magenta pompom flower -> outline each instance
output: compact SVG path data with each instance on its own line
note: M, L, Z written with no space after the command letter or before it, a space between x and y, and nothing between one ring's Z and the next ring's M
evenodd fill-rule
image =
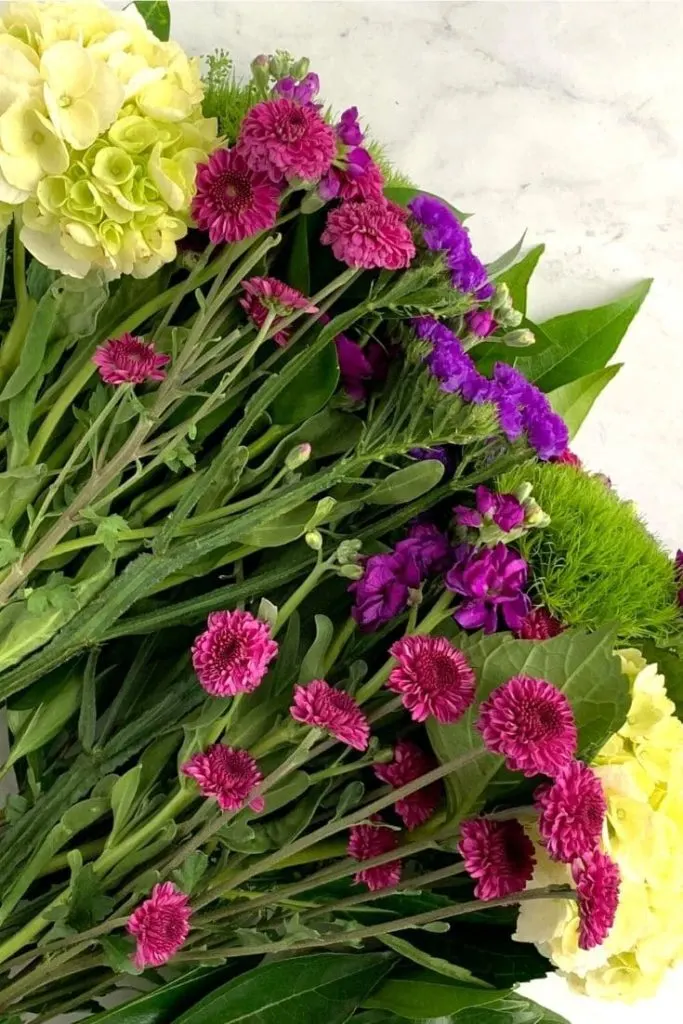
M600 780L589 767L579 761L572 761L559 772L552 784L546 784L538 788L534 797L536 807L539 812L538 827L550 856L559 861L568 863L598 848L607 808L604 793Z
M347 852L350 857L358 861L364 861L380 856L397 848L399 844L399 838L395 831L383 825L379 816L374 815L370 823L355 825L350 829ZM398 884L401 876L402 866L400 859L380 865L359 870L354 877L355 882L359 884L363 883L373 892Z
M211 696L226 697L255 690L267 672L269 663L277 655L278 645L272 639L269 625L244 610L213 612L208 618L206 631L198 636L192 648L192 662L201 685Z
M141 904L131 915L127 924L127 931L137 939L137 946L133 961L135 966L142 969L149 966L157 967L167 962L183 945L189 933L189 922L192 912L187 895L181 891L170 881L155 886L150 897Z
M354 699L348 693L333 688L325 680L317 679L305 685L297 685L294 689L294 700L289 712L295 720L313 727L325 729L340 741L357 750L364 751L368 746L370 734L370 727L367 719Z
M476 689L475 675L465 655L444 637L417 634L405 636L391 646L390 652L399 664L391 671L387 684L388 688L402 696L403 704L416 722L422 722L432 715L440 722L446 724L454 723L463 715L473 702Z
M265 804L264 798L253 793L263 780L263 776L254 758L245 750L236 749L217 742L202 753L198 753L180 767L183 774L196 780L203 795L207 797L215 797L222 811L239 811L248 804L255 812L263 811Z
M323 120L314 105L303 105L289 98L280 98L259 103L246 114L241 126L238 148L252 171L265 173L273 182L297 179L316 182L330 167L335 156L337 144L334 128Z
M580 922L579 929L579 947L584 950L589 950L602 944L613 926L619 900L620 880L619 867L605 854L597 849L574 862L572 873L578 894Z
M509 770L521 772L528 777L544 774L554 778L572 760L577 748L577 730L571 706L565 695L547 681L520 675L497 688L481 706L477 726L488 749L505 757Z
M516 634L519 639L542 641L558 635L564 631L565 626L544 607L540 606L531 609L522 621Z
M164 368L170 361L170 356L156 352L154 344L125 332L119 339L111 339L97 348L92 358L93 363L97 366L102 380L109 384L120 385L127 383L140 384L149 381L162 381L166 375Z
M260 328L265 322L269 312L273 312L279 317L285 317L297 310L312 314L319 311L302 293L277 279L272 277L253 277L241 283L246 295L238 301L252 321ZM289 332L284 329L277 330L277 321L273 324L276 331L273 337L277 345L284 346L289 339Z
M277 218L280 190L265 173L251 170L240 153L235 149L220 149L213 153L207 162L198 168L196 185L197 191L192 206L192 214L199 228L208 232L211 243L234 242L247 238L274 225Z
M464 860L467 873L478 881L474 891L477 898L486 901L505 897L511 894L523 891L533 875L535 863L534 846L518 820L495 821L480 818L462 822L459 850Z
M402 212L382 199L373 199L365 202L345 202L329 213L324 231L321 236L321 243L331 246L335 258L351 267L369 269L380 268L396 270L408 267L415 255L415 246L409 229L406 225Z
M395 788L399 788L419 778L436 767L436 760L428 755L418 745L406 740L401 740L395 745L393 761L383 764L376 764L373 769L377 778ZM395 811L403 821L407 829L411 831L424 823L431 818L441 799L441 785L435 782L398 800L394 806Z

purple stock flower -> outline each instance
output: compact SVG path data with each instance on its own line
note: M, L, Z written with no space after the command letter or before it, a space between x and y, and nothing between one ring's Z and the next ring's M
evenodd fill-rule
M342 384L348 396L357 401L364 401L367 397L370 385L374 381L381 381L385 379L388 367L388 356L382 345L372 340L363 348L342 333L335 340Z
M343 144L350 146L359 146L365 138L358 119L358 108L354 106L346 110L341 114L340 119L336 127L337 136Z
M445 446L439 445L427 448L411 448L408 454L413 458L420 461L425 461L432 460L439 461L445 468L448 473L453 469L453 459L451 454Z
M397 544L395 550L399 553L407 552L413 556L423 576L444 571L451 562L453 552L448 538L435 524L427 522L422 523L416 522L411 525L408 536Z
M445 576L446 587L465 599L454 614L454 619L465 629L482 629L487 633L493 633L498 629L500 616L508 629L518 630L531 605L523 589L526 584L528 569L527 562L520 556L501 542L492 549L463 545L456 549L456 562Z
M287 76L276 82L273 91L278 98L284 98L292 100L304 106L312 104L319 91L320 85L319 75L310 72L298 84L293 77Z
M422 575L412 550L404 550L369 556L365 564L365 573L361 579L350 584L348 590L354 594L355 602L351 614L363 632L372 632L391 620L404 611L408 604L411 590L417 590L422 582Z
M497 325L491 309L483 308L473 310L466 314L465 320L468 330L477 336L482 338L487 337L495 331Z
M504 532L509 532L523 524L525 516L525 509L513 494L492 492L481 484L476 490L476 509L471 509L464 506L457 506L453 509L457 523L469 527L479 528L488 519L494 523Z

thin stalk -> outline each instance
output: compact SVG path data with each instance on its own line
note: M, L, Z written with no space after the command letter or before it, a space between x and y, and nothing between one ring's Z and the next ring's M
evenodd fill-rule
M356 622L350 615L343 625L338 629L325 658L324 665L324 675L327 676L334 667L344 648L352 636L356 629Z
M331 565L331 560L323 561L322 552L318 551L317 563L306 578L282 606L279 611L272 632L273 636L277 635L294 612L304 600L315 588L329 570Z

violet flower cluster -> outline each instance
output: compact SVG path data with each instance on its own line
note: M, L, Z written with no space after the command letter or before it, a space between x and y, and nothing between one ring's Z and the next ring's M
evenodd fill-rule
M496 632L502 623L510 630L518 631L531 607L531 602L525 591L528 573L528 565L525 559L501 542L490 548L463 544L456 549L454 563L445 576L446 587L462 597L463 601L454 614L454 619L465 629L482 629L487 633Z
M454 287L461 291L471 294L480 301L486 301L492 297L495 289L489 280L485 267L472 250L470 235L450 208L434 197L422 194L414 197L409 204L410 211L422 227L423 239L428 248L435 251L444 251Z

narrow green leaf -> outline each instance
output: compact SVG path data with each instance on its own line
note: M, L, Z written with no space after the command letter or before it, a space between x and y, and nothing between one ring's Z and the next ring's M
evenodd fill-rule
M530 379L547 393L569 382L605 367L615 353L629 326L649 291L652 280L644 280L620 298L606 305L561 315L539 325L553 344L542 352L530 351L528 357L520 358L516 365Z
M86 752L91 752L95 741L97 712L96 705L96 667L99 651L97 648L89 654L84 674L81 701L81 705L78 724L78 735L81 745Z
M53 696L31 711L8 711L8 720L11 729L17 732L17 737L13 745L8 759L4 767L5 771L20 759L41 748L57 735L65 724L77 711L81 702L82 678L80 672L71 670L61 681Z
M296 771L291 773L277 785L267 791L265 798L265 810L254 815L253 820L257 821L259 817L272 814L298 799L310 788L310 777L305 771Z
M500 278L503 273L513 267L514 263L522 249L526 235L526 230L516 244L486 267L489 278Z
M39 372L44 358L46 347L57 313L58 301L50 290L38 305L33 314L22 346L19 363L0 395L0 401L6 401L18 395Z
M525 997L512 992L502 999L484 1006L467 1008L457 1014L454 1020L454 1024L501 1024L570 1024L565 1018Z
M606 386L616 375L623 364L612 364L551 391L548 396L553 409L564 419L569 431L570 439L575 436L599 395Z
M276 397L270 409L274 424L297 424L319 412L326 404L336 390L339 379L339 367L336 349L334 343L329 343L302 369L301 374Z
M427 953L413 945L398 935L385 935L380 938L381 942L406 959L436 973L473 987L490 988L487 984L474 976L469 970L456 964Z
M302 660L299 676L299 683L308 683L314 679L322 677L325 659L334 635L334 624L326 615L315 615L315 627L316 633L315 638Z
M159 40L165 42L169 40L170 36L171 17L169 5L167 0L135 0L135 5L144 19L147 26Z
M5 228L0 234L0 301L3 297L6 262L6 253L7 231Z
M180 868L173 872L173 877L180 889L188 895L192 894L198 883L206 872L209 861L207 855L200 851L196 851L185 860Z
M311 292L309 256L309 243L308 238L309 220L306 216L297 218L296 225L293 235L292 247L289 259L287 278L288 283L307 297Z
M215 970L197 969L174 981L161 985L151 992L146 993L120 1006L88 1018L90 1024L174 1024L180 1014L191 1008L198 998L204 996L223 982L234 972L235 968L230 966Z
M138 789L142 771L142 764L137 764L117 780L113 787L111 794L111 804L113 815L113 826L106 843L106 848L113 846L120 837L129 819Z
M393 505L404 504L417 498L434 488L441 480L445 471L443 464L435 460L430 459L425 461L417 461L402 469L395 471L379 482L366 498L369 503L381 505Z
M502 993L497 990L470 986L427 970L405 972L405 976L391 976L368 998L363 1001L363 1007L388 1010L406 1019L423 1021L430 1018L447 1017L469 1007L480 1006L493 1003L500 999Z
M178 1019L178 1024L284 1024L288 1021L333 1024L343 1024L389 970L392 960L384 954L351 955L333 954L318 954L264 964L229 982Z
M514 308L525 315L527 308L527 293L529 281L539 261L545 250L545 245L541 244L533 248L519 261L502 273L497 281L498 285L503 283L508 286Z
M316 509L316 504L309 502L288 512L276 517L271 521L258 526L246 532L240 536L239 540L245 544L257 548L266 548L283 546L291 543L303 535L307 524Z

